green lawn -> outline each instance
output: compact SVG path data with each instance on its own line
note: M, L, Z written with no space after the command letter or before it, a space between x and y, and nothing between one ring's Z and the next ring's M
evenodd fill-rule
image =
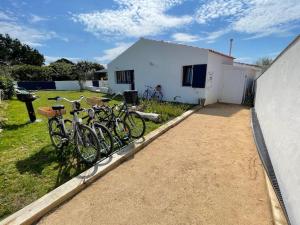
M75 163L71 154L63 161L58 159L55 149L52 146L49 137L47 125L47 119L39 115L36 116L43 121L38 123L28 123L28 117L25 104L15 99L4 102L8 108L0 108L1 112L8 120L3 126L4 130L0 135L0 220L12 213L24 207L73 177L82 171L87 168L79 166ZM192 106L191 105L164 103L149 103L144 111L162 113L163 123L181 114ZM80 95L89 96L99 96L99 94L87 91L82 92L72 91L41 91L36 93L40 97L33 103L36 110L41 106L50 106L55 103L46 99L49 97L61 96L71 99L78 99ZM146 134L157 128L162 124L157 124L147 121L146 123L147 127ZM63 102L67 109L71 109L69 103ZM118 103L120 101L114 100L110 104Z

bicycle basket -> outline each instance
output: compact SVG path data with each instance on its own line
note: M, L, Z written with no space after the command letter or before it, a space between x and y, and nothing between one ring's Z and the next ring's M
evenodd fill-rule
M66 110L64 109L58 110L54 110L50 107L39 107L38 109L38 113L41 115L49 118L62 115L65 114L66 114Z

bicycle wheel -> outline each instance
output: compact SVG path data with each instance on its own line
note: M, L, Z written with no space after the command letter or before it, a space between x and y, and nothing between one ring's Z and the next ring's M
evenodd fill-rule
M48 122L48 127L49 131L50 139L52 143L55 148L60 149L64 146L65 135L64 134L63 128L58 119L56 118L50 118Z
M131 131L131 137L138 139L139 138L143 136L145 132L146 128L145 122L141 115L136 112L132 111L127 114L124 119L125 123L128 124L129 127Z
M115 123L113 128L114 130L115 135L120 139L123 143L127 141L131 138L131 132L129 126L123 121L119 119L116 119L116 122L113 123Z
M75 142L76 150L79 156L84 163L89 164L93 164L97 162L100 157L100 147L98 139L96 133L89 127L85 125L81 124L77 125L76 129L75 138L74 136Z
M113 151L113 147L114 143L113 142L113 138L109 130L104 126L99 123L95 122L94 125L95 130L99 141L100 143L100 152L106 156L107 156Z
M163 96L161 92L155 91L152 96L152 100L153 99L157 101L162 101Z
M142 99L145 100L149 100L149 91L147 90L145 90L142 96Z

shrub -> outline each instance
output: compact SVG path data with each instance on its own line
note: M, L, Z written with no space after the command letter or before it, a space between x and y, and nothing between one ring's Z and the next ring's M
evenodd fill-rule
M14 79L18 81L46 81L51 80L51 76L53 72L51 68L49 67L41 66L43 67L38 66L28 65L23 64L25 65L17 65L12 68L12 74L11 74Z
M14 86L13 79L12 79L8 76L1 74L0 75L0 89L2 89L4 93L4 99L11 99L14 94Z

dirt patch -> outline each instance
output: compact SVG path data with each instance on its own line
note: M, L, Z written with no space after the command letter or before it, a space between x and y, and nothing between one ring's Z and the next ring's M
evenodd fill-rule
M249 109L245 107L221 104L216 104L201 110L157 139L132 158L94 183L71 200L40 221L40 224L160 224L228 224L263 225L272 224L270 206L262 167L255 148L250 126Z

